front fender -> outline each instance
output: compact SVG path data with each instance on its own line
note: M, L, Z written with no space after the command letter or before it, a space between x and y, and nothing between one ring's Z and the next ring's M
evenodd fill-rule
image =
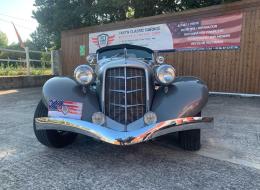
M171 118L178 118L192 116L196 116L202 109L206 104L208 100L208 89L204 82L197 78L193 77L178 77L172 85L168 86L168 89L161 88L155 92L155 94L151 110L156 113L158 122L170 119Z
M48 108L48 103L50 99L61 100L79 102L83 103L82 118L82 120L89 121L91 121L92 113L100 111L100 108L97 96L87 88L87 92L83 94L82 88L81 86L77 84L77 82L67 77L55 77L50 79L44 84L42 92L43 94L43 102Z

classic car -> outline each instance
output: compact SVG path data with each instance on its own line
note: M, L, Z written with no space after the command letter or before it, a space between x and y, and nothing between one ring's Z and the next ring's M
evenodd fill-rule
M87 56L87 63L77 67L74 72L74 78L66 77L54 77L48 80L44 85L42 91L42 97L35 111L33 128L38 141L44 145L57 148L63 147L72 143L78 134L82 134L102 141L116 145L130 145L150 140L160 136L178 132L179 142L181 147L187 150L196 150L200 149L201 143L201 128L213 128L213 117L202 117L201 113L208 100L208 89L205 83L201 80L197 78L188 76L182 76L176 77L176 71L172 64L166 64L164 57L160 53L144 47L127 44L119 44L100 48L96 52L96 54Z

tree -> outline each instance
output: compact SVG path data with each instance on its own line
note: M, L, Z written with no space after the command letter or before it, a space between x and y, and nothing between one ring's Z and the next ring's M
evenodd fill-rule
M48 31L43 27L40 25L31 35L32 41L29 43L27 44L31 47L28 48L40 50L44 51L46 47L47 48L49 49L53 47L55 48L55 42L53 42L53 38L54 39L52 35L48 35Z
M151 16L173 12L182 11L188 9L204 7L224 3L232 2L238 0L108 0L39 0L35 0L35 5L36 9L33 13L34 18L39 22L39 28L32 35L33 43L41 48L53 46L59 49L60 45L60 37L61 31L100 24L125 20L131 18L137 18Z
M0 31L0 47L6 47L8 44L8 39L6 34Z
M94 12L91 8L95 1L96 0L73 0L69 1L57 0L35 0L35 6L38 10L33 12L34 18L38 21L39 27L32 35L33 42L37 43L42 41L40 46L44 46L48 48L51 44L57 48L61 47L60 46L60 35L61 31L91 25L98 24L98 19ZM50 43L42 42L48 40Z
M135 13L134 18L138 18L157 15L162 14L181 11L191 9L204 7L221 4L222 3L227 3L236 1L240 1L238 0L131 0L130 6L133 7Z

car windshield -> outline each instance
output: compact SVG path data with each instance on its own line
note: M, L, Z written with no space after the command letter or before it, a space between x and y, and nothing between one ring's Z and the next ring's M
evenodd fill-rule
M98 56L98 58L99 60L104 59L118 57L123 57L125 56L124 49L110 49L112 50L107 50L99 53Z
M148 60L152 60L152 53L149 52L144 50L138 49L127 49L126 54L125 53L124 49L120 48L122 49L114 49L108 50L101 52L98 54L98 58L99 60L104 59L111 58L122 57L126 56L126 57L132 58L136 58Z
M151 53L144 50L138 49L127 49L127 57L136 58L141 58L147 60L152 60L152 55Z

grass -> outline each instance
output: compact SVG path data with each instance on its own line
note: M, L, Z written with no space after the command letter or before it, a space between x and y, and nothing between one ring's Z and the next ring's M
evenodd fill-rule
M27 75L27 69L24 67L18 66L20 67L15 67L11 66L5 67L2 65L0 65L0 77L3 76L18 76ZM52 68L30 68L30 75L50 75L52 74L51 69Z

